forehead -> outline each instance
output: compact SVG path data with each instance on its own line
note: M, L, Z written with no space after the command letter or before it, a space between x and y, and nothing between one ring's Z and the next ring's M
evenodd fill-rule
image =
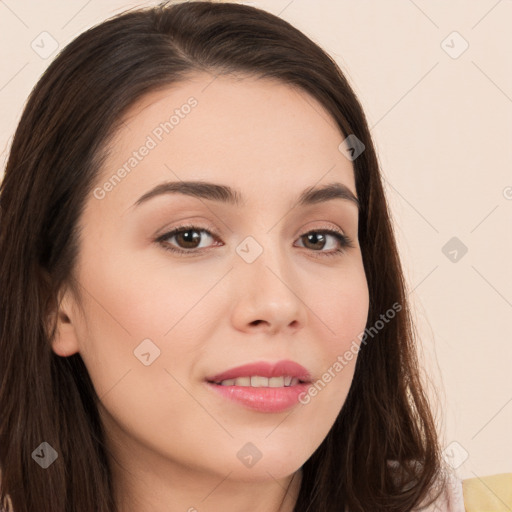
M292 195L323 180L343 182L356 195L352 164L337 148L344 137L329 112L314 98L302 90L273 79L242 76L215 76L205 73L191 76L187 80L145 95L128 110L110 146L110 151L99 182L103 183L120 169L124 167L123 178L108 196L128 207L147 189L164 181L199 180L229 184L234 188L242 190L245 198L250 202L251 196L265 194L268 201L273 197L278 201L283 192Z

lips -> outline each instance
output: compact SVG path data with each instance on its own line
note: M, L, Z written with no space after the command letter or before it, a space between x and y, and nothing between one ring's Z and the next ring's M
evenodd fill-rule
M275 363L261 361L248 364L229 369L221 373L207 377L206 380L211 383L219 384L223 381L243 377L253 377L257 376L269 378L276 377L291 377L297 379L302 383L311 383L311 376L307 369L295 362L290 360L283 360Z
M207 382L206 387L216 395L228 400L239 406L261 413L280 413L290 409L299 405L300 401L300 397L307 393L310 384L306 383L300 383L292 386L272 388L262 387L225 386Z
M221 373L207 377L205 382L207 389L211 390L216 396L220 396L246 408L262 413L280 413L298 405L300 396L306 393L311 383L311 376L307 369L295 362L288 360L283 360L275 363L260 361L233 368Z

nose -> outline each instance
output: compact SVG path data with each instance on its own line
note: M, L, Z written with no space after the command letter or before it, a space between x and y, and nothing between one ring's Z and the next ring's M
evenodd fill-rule
M233 296L236 300L232 315L232 322L238 330L249 332L263 331L268 334L286 333L291 334L303 328L307 321L307 306L303 296L299 279L283 252L278 250L270 250L266 249L250 264L241 258L236 262L233 274L233 283L237 289Z

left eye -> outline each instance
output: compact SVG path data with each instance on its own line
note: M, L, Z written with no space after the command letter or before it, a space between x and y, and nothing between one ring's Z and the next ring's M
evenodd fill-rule
M187 225L178 227L167 233L159 237L156 241L162 245L165 249L175 253L191 255L197 253L197 249L204 248L200 246L201 242L201 233L206 233L209 238L218 239L217 235L206 229L201 228L197 226ZM319 229L307 232L300 236L299 240L305 239L307 244L313 246L312 252L319 252L323 256L330 256L344 252L347 247L354 247L350 238L342 233L332 229ZM328 251L324 251L329 236L339 243L334 243L335 249ZM179 246L177 247L167 241L175 238ZM321 247L318 251L318 243ZM311 248L303 245L302 247Z

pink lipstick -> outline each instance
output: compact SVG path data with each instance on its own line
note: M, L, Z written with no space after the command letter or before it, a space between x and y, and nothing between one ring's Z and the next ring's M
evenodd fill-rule
M256 411L263 412L275 413L284 411L299 403L299 396L306 391L311 383L311 375L304 367L290 360L284 360L276 363L264 362L256 362L233 368L221 373L206 378L207 386L224 397Z

